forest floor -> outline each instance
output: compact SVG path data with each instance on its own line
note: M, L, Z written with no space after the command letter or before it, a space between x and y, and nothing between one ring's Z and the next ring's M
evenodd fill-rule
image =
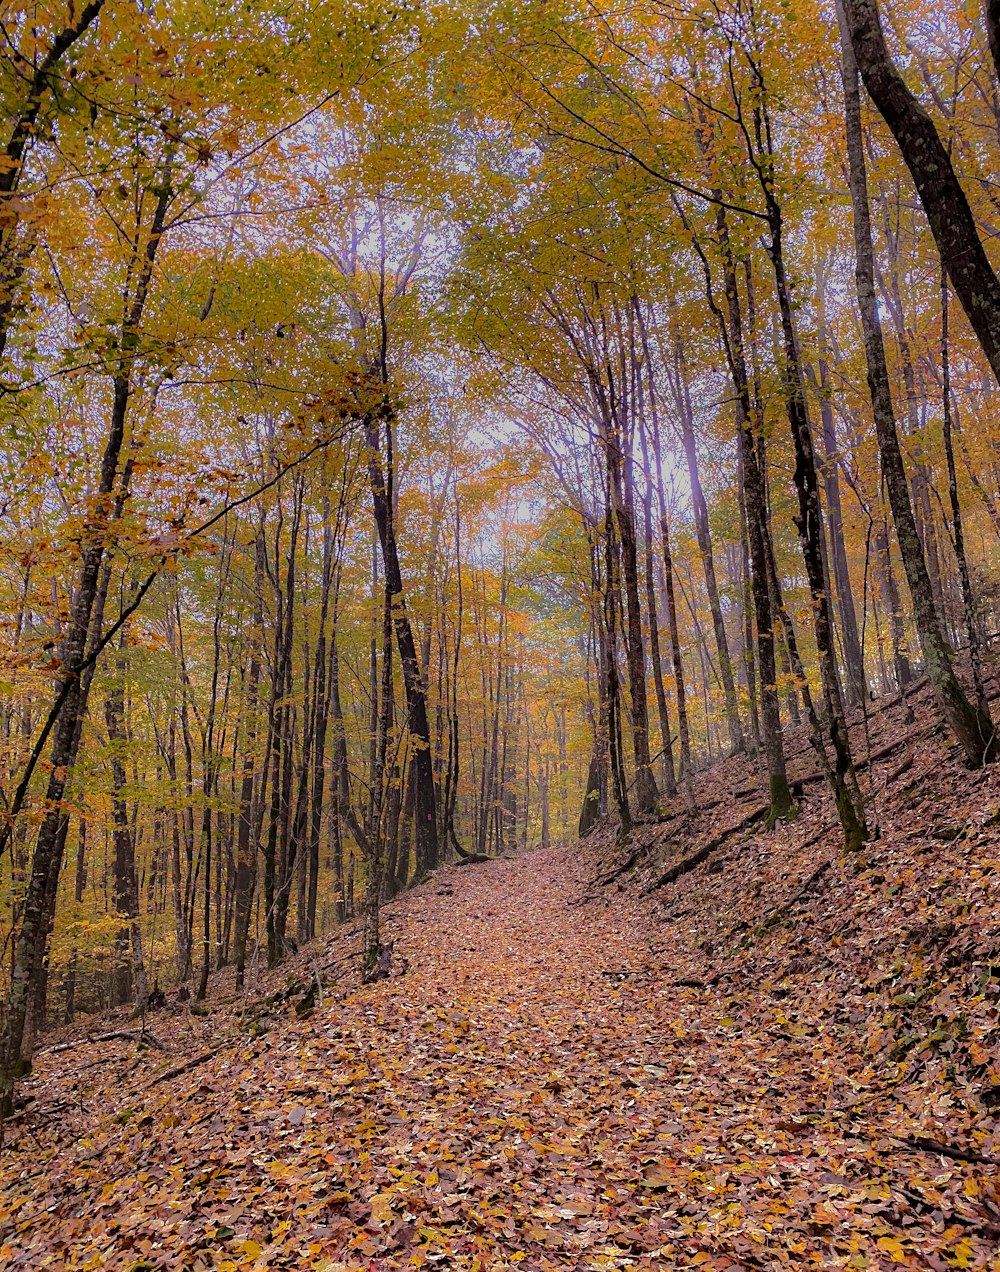
M800 819L769 833L758 818L760 791L746 760L730 760L698 779L699 813L640 826L624 851L606 826L581 843L469 867L448 867L386 908L385 926L408 965L373 987L356 983L356 927L297 959L292 975L321 974L329 989L307 1016L274 995L286 972L264 979L241 1001L220 977L206 1017L175 1003L146 1022L158 1045L140 1047L124 1019L94 1018L47 1041L0 1159L0 1268L160 1269L505 1269L1000 1268L1000 775L964 770L921 693L913 725L896 709L877 711L854 738L881 835L855 860L840 857L831 808L800 737L791 769L806 780Z

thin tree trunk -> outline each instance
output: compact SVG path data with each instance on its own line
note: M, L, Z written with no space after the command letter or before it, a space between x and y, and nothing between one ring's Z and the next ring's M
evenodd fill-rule
M10 1114L15 1083L25 1070L24 1042L30 990L34 969L44 964L65 840L65 814L62 803L67 781L77 757L91 677L86 674L85 662L106 551L108 514L116 501L132 383L133 363L138 351L140 326L171 193L169 156L148 236L143 246L141 227L137 227L132 256L135 284L125 300L126 309L120 333L120 352L113 379L113 399L108 435L101 461L95 500L81 533L81 561L68 629L62 645L60 675L56 690L58 713L53 729L45 804L47 810L36 838L20 930L17 938L0 1047L0 1121Z
M246 692L243 707L244 726L242 767L240 784L235 882L235 910L233 946L237 991L244 988L246 952L258 873L259 832L268 767L268 756L261 765L257 752L259 728L259 690L261 674L261 654L265 638L261 589L264 575L263 519L254 541L255 581L254 605L255 631L251 639ZM256 781L258 770L262 779Z
M115 684L105 699L105 719L108 735L113 788L112 808L113 828L115 899L116 908L123 921L123 934L119 946L128 951L125 976L119 989L118 1002L124 1002L130 984L137 1011L144 1011L149 995L149 985L145 967L140 923L139 892L134 843L124 796L126 776L122 752L127 740L124 722L124 678L126 667L124 631L119 646Z
M818 361L818 378L816 385L819 398L823 449L822 476L826 501L827 527L843 651L848 706L859 706L867 694L863 655L846 550L838 463L836 427L832 405L826 350L827 337L824 286L821 281L819 292L821 335L824 341Z
M952 434L952 421L949 334L949 303L947 274L942 268L941 279L941 341L943 436L948 475L950 505L952 516L952 538L959 573L972 676L978 710L984 715L988 713L987 699L981 672L981 644L978 618L966 553L962 513L959 495Z
M730 747L733 754L741 753L745 745L739 716L732 664L718 586L708 508L701 481L694 427L694 419L683 343L675 322L673 338L673 391L691 489L696 535L702 563L723 692Z
M615 572L620 582L625 602L625 654L631 703L631 729L635 767L634 785L636 809L641 813L650 811L656 804L658 792L651 768L645 664L638 579L637 549L630 462L625 461L623 428L604 403L598 403L598 425L606 460L609 500L614 538Z
M772 611L769 562L770 538L764 477L758 458L757 443L743 335L743 321L735 268L724 207L717 207L716 218L722 255L728 322L715 301L707 262L702 255L708 303L717 320L735 390L737 443L743 480L751 561L751 579L756 621L760 686L762 743L768 776L770 824L793 817L795 809L787 776L778 700L774 629L776 617Z
M771 236L769 251L774 271L784 345L784 388L796 459L794 479L799 505L797 524L810 589L815 637L826 712L826 727L833 750L832 784L847 851L857 851L868 837L864 806L852 758L835 655L829 597L823 554L823 525L811 432L806 412L802 375L793 323L791 298L783 258L783 224L780 208L765 181ZM769 139L766 154L772 153Z

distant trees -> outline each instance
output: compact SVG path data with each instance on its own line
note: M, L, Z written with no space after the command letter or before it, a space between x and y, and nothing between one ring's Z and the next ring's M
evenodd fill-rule
M506 67L513 97L543 131L533 199L549 198L547 212L528 219L537 272L547 277L558 259L562 286L584 295L601 285L606 307L610 278L622 289L641 260L641 292L653 332L672 328L672 355L653 366L653 382L668 383L682 446L716 656L715 671L733 749L759 733L772 792L771 819L791 815L778 708L778 681L790 677L788 704L794 722L803 707L814 748L836 799L848 847L857 847L869 832L846 724L845 703L860 704L868 683L841 490L842 471L874 536L897 682L904 689L910 674L885 523L838 450L837 398L851 392L831 379L831 351L841 377L854 316L841 306L834 335L829 310L829 270L838 253L835 236L805 249L805 239L837 234L835 220L819 208L809 169L844 162L822 114L828 105L807 91L826 55L816 40L760 5L692 6L683 23L615 24L568 12L536 15ZM881 145L863 123L848 77L846 162L856 214L862 352L872 389L874 433L925 666L943 710L971 764L993 759L997 744L981 687L978 601L965 558L965 536L952 427L952 391L945 390L939 479L949 499L942 529L955 550L957 601L950 620L969 637L978 702L972 703L955 673L944 612L942 569L928 437L929 399L921 399L912 338L906 326L896 239L887 244L889 261L877 283L863 167L865 146ZM689 252L689 280L702 279L706 316L721 346L737 405L737 497L745 530L742 554L757 623L741 634L751 654L740 716L728 649L737 632L723 618L694 424L698 376L683 366L688 334L678 337L676 253ZM917 183L950 278L990 361L989 294L996 281L948 150L886 51L874 3L844 0L851 52ZM890 289L899 337L899 363L917 434L912 481L893 421L888 363L880 354L876 286ZM809 601L807 609L786 603L788 559L782 560L771 459L789 469ZM947 333L937 348L920 352L939 378L951 382ZM772 402L783 399L792 447L787 457L776 439ZM810 316L797 290L809 258L819 263ZM934 77L945 73L924 56L919 64L936 103L946 109ZM536 226L562 226L541 249ZM863 443L856 423L844 442L853 452ZM644 764L640 747L632 746L637 786ZM492 343L509 345L509 331L501 325ZM647 624L657 622L654 597L647 602ZM609 202L625 213L615 219L602 215ZM810 387L819 407L819 420L810 415ZM819 698L813 701L811 661L817 674ZM771 367L763 361L763 343L773 346ZM580 199L581 179L597 197ZM672 58L666 81L655 69ZM802 133L806 118L815 118L815 132Z

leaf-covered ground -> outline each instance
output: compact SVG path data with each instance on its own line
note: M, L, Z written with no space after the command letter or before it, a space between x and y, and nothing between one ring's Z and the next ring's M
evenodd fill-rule
M256 1006L228 1000L220 978L212 1014L202 1019L175 1005L149 1022L164 1050L138 1050L130 1037L86 1042L78 1028L44 1052L0 1162L0 1268L73 1269L532 1269L857 1267L1000 1268L1000 1132L1000 836L997 777L962 770L924 704L912 726L891 710L873 716L858 752L877 755L868 772L882 834L858 861L840 860L821 785L807 781L801 819L770 834L757 822L726 836L758 807L748 767L734 760L701 779L698 815L641 827L624 853L607 830L578 845L467 868L451 867L389 908L385 923L410 967L373 988L351 982L351 931L298 962L297 975L323 968L328 994L304 1020L289 1001L259 1001L281 981L258 985ZM792 767L808 779L810 759L803 750ZM89 1021L91 1036L126 1024ZM679 877L655 888L670 866Z

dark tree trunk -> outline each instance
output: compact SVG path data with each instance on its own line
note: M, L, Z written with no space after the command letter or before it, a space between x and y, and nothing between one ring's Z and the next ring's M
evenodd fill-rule
M74 900L78 906L82 903L87 881L86 854L86 822L82 817L79 822L74 887ZM64 1020L67 1024L72 1023L75 1015L78 953L74 946L70 959L65 982L64 1009Z
M764 182L771 235L769 251L774 271L784 345L784 389L796 460L794 480L800 510L796 521L809 584L815 635L826 713L826 725L833 750L832 784L847 850L856 851L868 838L864 807L851 753L836 662L823 548L823 527L816 468L793 319L791 298L783 258L783 225L781 212L768 183ZM768 140L767 153L772 151Z
M757 646L760 680L760 709L762 744L768 775L770 824L794 816L794 806L787 776L778 700L774 626L777 617L772 610L769 561L770 536L764 476L758 457L743 333L743 321L736 275L724 209L720 205L716 217L722 251L728 323L715 301L708 266L704 259L707 299L718 323L735 389L739 458L743 479L751 563L751 580L757 631Z
M908 656L901 602L892 563L888 529L885 518L880 509L874 532L874 539L880 591L889 620L892 641L894 678L899 692L904 694L912 679L912 670Z
M867 57L873 84L887 103L902 104L904 118L921 117L914 126L924 139L924 149L934 152L928 131L933 134L945 162L949 161L932 125L890 64L875 9L868 0L842 0L837 12L840 17L846 128L856 255L856 284L864 338L869 388L885 483L907 580L926 670L943 713L972 765L993 761L998 753L997 735L989 715L971 704L953 669L951 655L934 602L930 579L916 527L897 431L875 289L874 261L863 142L858 69ZM959 191L978 251L985 261L964 195ZM1000 290L997 286L997 307L1000 314ZM962 220L962 211L956 204L955 214Z
M983 248L966 195L957 177L949 155L930 116L903 80L887 49L875 0L841 0L855 63L874 102L893 135L910 172L948 274L997 379L1000 383L1000 283ZM991 41L997 27L990 22Z
M375 518L382 554L386 585L389 589L393 622L400 659L410 732L414 750L413 769L415 785L416 850L424 871L433 869L439 862L432 750L424 685L412 628L406 607L391 505L391 491L387 487L380 446L379 418L370 415L366 423L369 477ZM388 455L387 470L392 472L391 413L385 411L385 423Z
M604 623L607 636L606 689L608 708L608 739L611 782L617 811L619 816L619 837L624 840L631 832L632 820L623 755L621 721L621 704L618 668L618 619L620 600L620 585L617 536L615 532L610 490L606 485L605 492L604 541L605 565L603 600Z
M942 377L943 435L948 475L949 499L952 517L952 537L960 581L966 630L969 647L971 670L978 709L984 715L988 713L987 699L981 672L981 647L979 623L965 548L963 521L958 485L952 433L952 419L949 336L949 304L947 274L942 269L941 282L941 355Z
M737 489L740 517L740 546L741 599L743 623L743 658L750 711L750 718L754 752L758 754L761 749L761 732L758 706L754 632L754 613L752 576L743 462L743 445L737 444Z
M386 866L390 796L387 760L394 717L393 672L392 668L393 600L394 594L387 583L385 587L381 645L382 651L381 692L373 683L372 694L380 703L377 728L375 765L372 775L373 799L370 805L370 816L366 831L366 864L362 970L363 980L370 981L377 978L382 950L380 935L380 912L383 880Z
M62 644L45 804L47 811L36 838L20 930L17 937L0 1049L0 1121L10 1113L15 1082L24 1071L26 1058L22 1053L31 985L37 969L44 966L67 827L62 803L68 779L77 757L91 679L87 665L88 645L106 552L108 527L117 500L122 499L120 462L124 444L134 362L139 347L139 329L171 195L168 163L145 246L140 248L142 230L137 228L133 254L135 284L127 302L119 339L119 357L113 380L113 398L109 429L99 469L96 495L81 534L81 560L68 628Z
M625 650L631 704L631 728L635 766L634 786L636 809L641 813L650 811L656 804L658 792L651 768L645 664L639 591L637 545L630 457L625 457L623 429L601 403L598 422L607 465L610 508L617 547L615 554L620 563L626 617Z
M121 957L121 964L117 971L120 983L116 995L118 1002L125 1002L130 988L138 1011L144 1010L148 999L149 987L144 961L139 915L139 887L135 856L135 847L124 794L126 774L122 751L127 741L124 710L125 640L123 632L117 662L117 681L105 701L105 718L108 734L113 790L112 804L115 898L116 909L122 920L122 931L117 944Z
M867 694L864 662L846 550L839 476L837 436L832 404L825 347L819 356L816 386L819 397L823 449L822 476L826 503L827 529L843 653L848 706L859 706ZM821 288L819 300L821 311L821 335L826 336L825 299Z
M237 990L243 990L247 943L257 876L257 821L255 803L255 776L258 761L255 752L257 740L257 707L261 666L258 651L255 645L250 654L247 688L244 706L245 730L240 784L235 885L235 913L233 947Z

